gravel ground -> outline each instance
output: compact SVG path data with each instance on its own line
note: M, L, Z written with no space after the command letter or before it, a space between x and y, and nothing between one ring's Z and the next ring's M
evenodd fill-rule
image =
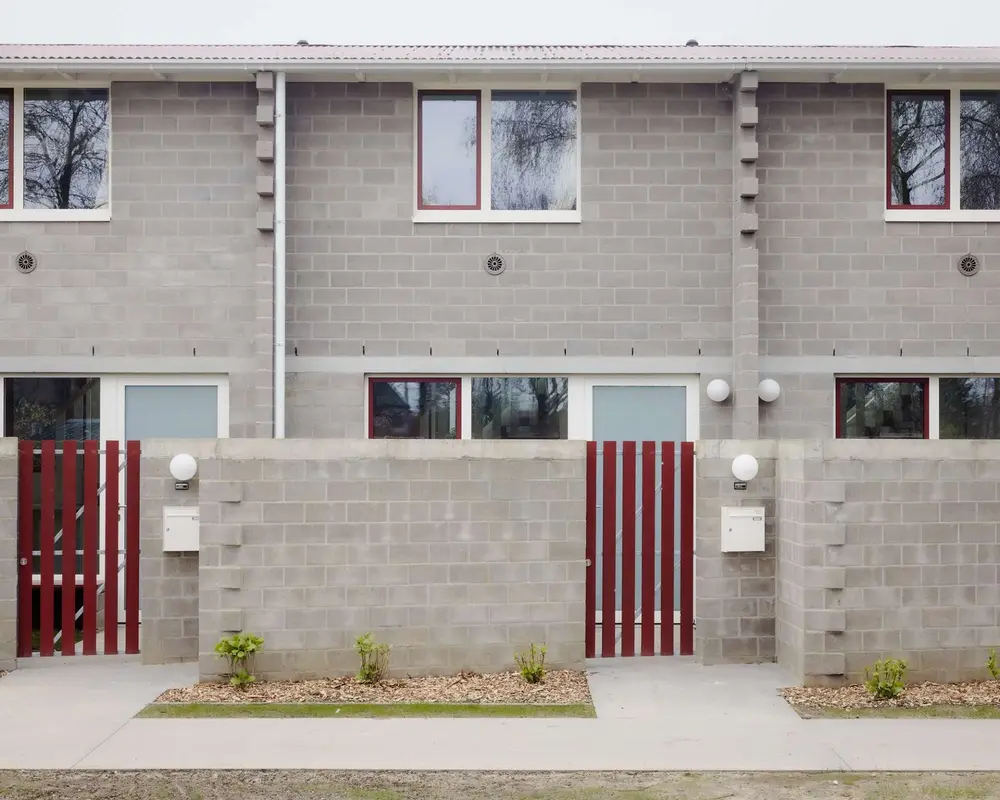
M4 800L222 800L296 800L303 798L334 800L568 800L801 800L919 800L923 798L991 798L1000 796L1000 774L921 774L691 773L435 773L211 772L0 772L0 798Z
M276 681L256 683L244 690L238 690L226 684L206 683L166 691L156 699L158 703L349 703L429 703L536 704L554 705L587 703L591 700L586 674L574 671L550 671L541 684L529 684L517 673L478 674L466 673L444 677L420 677L386 681L374 686L360 684L352 677L292 682Z
M862 685L854 685L838 688L814 688L792 687L781 690L782 696L791 704L798 707L850 709L855 708L875 708L891 706L915 708L950 705L1000 705L1000 681L986 681L950 684L924 683L908 685L900 697L890 700L876 700Z

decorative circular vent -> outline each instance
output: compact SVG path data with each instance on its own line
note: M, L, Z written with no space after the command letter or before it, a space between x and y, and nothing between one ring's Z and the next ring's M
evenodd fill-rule
M501 255L495 253L487 257L484 267L487 272L492 275L500 275L505 269L505 261Z
M979 260L975 255L967 254L960 259L958 263L958 269L961 274L967 277L971 277L977 274L980 269L980 264Z
M16 256L15 263L17 270L23 274L28 274L33 272L37 266L37 259L31 252L23 251Z

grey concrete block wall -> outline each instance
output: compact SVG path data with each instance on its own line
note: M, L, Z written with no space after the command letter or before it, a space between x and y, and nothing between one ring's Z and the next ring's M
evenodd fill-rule
M782 468L792 462L779 491L791 490L791 501L802 504L796 550L782 548L778 556L779 591L787 580L789 590L801 588L802 614L779 599L779 629L788 632L785 641L790 666L803 665L799 677L807 683L854 682L863 678L864 668L882 656L904 657L910 665L910 680L961 680L985 677L988 648L1000 645L1000 537L1000 443L989 441L883 442L827 440L820 442L781 442ZM791 633L801 619L803 633L797 640ZM781 537L785 538L786 520L781 517ZM803 651L794 651L799 640Z
M56 359L64 372L200 372L206 362L225 365L231 376L231 433L243 436L259 435L258 422L271 419L271 407L255 391L254 339L261 324L272 337L268 314L258 315L255 304L255 260L256 91L250 83L112 83L111 222L0 222L0 291L5 311L0 322L0 358L9 364L22 359L28 372ZM7 267L8 261L25 249L38 256L38 268L27 276Z
M584 653L585 449L583 442L504 442L221 440L201 473L199 492L202 546L199 565L200 667L203 678L216 678L225 666L211 650L220 636L240 629L262 635L266 645L255 666L260 676L293 678L349 673L357 668L354 639L368 630L393 646L392 669L399 674L512 669L514 652L545 642L552 666L581 667Z
M18 473L17 440L9 438L0 439L0 670L8 671L13 670L16 664L18 559L17 527L18 507Z
M766 441L699 441L696 446L695 602L696 624L696 655L705 663L756 663L773 661L775 657L775 604L776 540L779 533L774 496L777 453L777 443ZM758 506L764 506L766 517L766 551L762 553L730 554L721 552L721 511L724 506ZM744 452L758 458L759 470L757 478L749 483L746 491L733 490L732 460Z

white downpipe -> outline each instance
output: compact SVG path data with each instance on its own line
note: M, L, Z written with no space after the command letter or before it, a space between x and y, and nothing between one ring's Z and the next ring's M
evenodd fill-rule
M275 87L275 173L274 196L275 213L274 284L274 439L285 439L286 350L286 207L285 202L286 190L286 76L284 72L277 72Z

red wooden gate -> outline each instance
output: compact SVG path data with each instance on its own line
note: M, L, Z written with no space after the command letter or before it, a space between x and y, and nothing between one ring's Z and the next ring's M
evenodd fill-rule
M65 441L19 442L18 495L18 657L31 657L36 648L40 656L109 654L119 653L119 574L124 574L124 653L139 653L139 556L140 442L127 441L123 460L119 441L108 441L103 452L98 441ZM120 532L120 490L125 483L124 535ZM99 620L103 622L103 636L98 636Z
M587 451L586 582L585 646L588 659L597 656L597 642L600 637L600 657L636 656L636 628L639 628L639 655L693 655L694 649L694 443L648 442L589 442ZM679 646L675 651L675 627Z

